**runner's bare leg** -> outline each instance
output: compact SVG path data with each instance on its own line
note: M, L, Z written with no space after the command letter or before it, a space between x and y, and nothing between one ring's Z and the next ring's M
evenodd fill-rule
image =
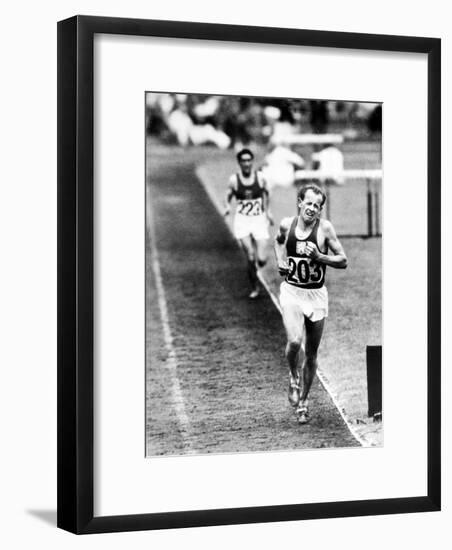
M241 247L245 254L247 259L247 269L251 287L252 291L257 290L257 280L258 282L257 274L256 257L254 244L251 236L247 236L239 240Z
M305 340L304 361L302 370L303 374L303 387L300 401L302 403L306 402L318 365L317 354L323 331L325 319L313 322L305 318L305 329L306 333Z
M303 322L300 323L300 318L291 307L282 308L284 325L286 330L287 342L285 350L285 356L289 366L290 374L290 382L298 385L299 377L299 368L300 356L303 352L302 346L304 326Z
M255 241L254 239L255 247L255 251L258 269L264 267L267 261L267 246L268 240L266 239L256 239Z

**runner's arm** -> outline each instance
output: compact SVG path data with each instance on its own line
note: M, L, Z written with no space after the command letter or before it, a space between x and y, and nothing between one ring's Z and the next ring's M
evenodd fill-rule
M323 226L323 230L325 233L326 242L328 247L333 253L332 255L324 254L320 252L314 243L309 242L307 243L305 252L308 256L317 261L334 268L343 269L347 268L347 258L343 248L337 236L333 225L328 221L324 221Z
M235 195L235 181L234 176L231 176L228 183L228 188L226 193L224 209L223 215L225 216L229 215L230 211L230 203L232 199Z
M285 246L291 222L291 218L282 218L274 243L274 250L279 274L282 276L286 275L288 269L288 265L286 259L286 248Z

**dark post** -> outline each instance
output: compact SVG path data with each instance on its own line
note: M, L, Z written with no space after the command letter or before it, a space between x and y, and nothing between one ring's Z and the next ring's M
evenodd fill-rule
M380 211L379 213L380 207L379 201L380 199L380 195L378 189L377 185L375 189L374 197L375 205L374 203L375 211L375 233L376 237L381 235L380 226Z
M368 400L368 416L374 418L374 420L381 420L382 414L382 346L367 346L366 352L367 372Z
M327 180L324 189L325 189L326 201L326 217L329 221L331 218L331 209L330 200L331 196L330 189L330 185Z
M373 222L372 199L371 180L367 179L367 207L368 229L368 237L371 237L373 234Z

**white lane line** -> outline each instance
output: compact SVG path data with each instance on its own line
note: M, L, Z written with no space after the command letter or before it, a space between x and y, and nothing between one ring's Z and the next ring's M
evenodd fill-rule
M148 189L147 194L146 222L150 244L151 262L158 298L158 302L167 357L165 365L169 378L171 393L171 399L180 427L180 432L182 437L185 450L191 453L197 452L192 443L192 433L189 420L186 411L182 392L177 370L178 365L177 356L173 343L173 337L170 326L169 320L167 303L165 290L162 279L158 252L156 242L155 230L152 220L150 194Z

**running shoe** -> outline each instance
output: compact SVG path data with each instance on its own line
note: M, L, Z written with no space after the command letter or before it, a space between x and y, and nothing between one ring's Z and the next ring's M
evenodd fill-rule
M308 423L310 419L308 407L307 405L302 405L297 409L297 413L298 423L300 424L304 424Z
M249 299L256 299L259 295L259 291L258 289L254 289L249 295Z

